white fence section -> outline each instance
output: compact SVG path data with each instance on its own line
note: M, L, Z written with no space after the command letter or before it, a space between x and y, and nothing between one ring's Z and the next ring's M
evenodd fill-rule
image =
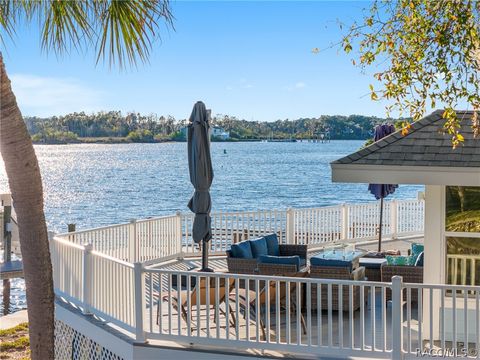
M376 356L389 357L392 350L392 334L391 311L385 301L377 301L379 296L385 298L386 291L391 285L387 283L361 282L337 280L259 276L182 272L159 270L144 270L146 282L145 332L148 339L168 339L183 343L227 346L246 349L256 348L313 354L352 354L364 352L375 352ZM333 310L333 305L339 307L339 311Z
M281 243L285 242L286 231L287 227L287 211L275 210L270 211L234 212L220 212L211 214L212 232L213 237L210 243L211 254L220 253L224 254L229 248L232 243L238 242L246 239L271 233L276 233ZM182 240L184 254L194 254L200 251L199 247L193 240L191 232L194 218L194 214L182 214L182 231L183 235Z
M161 217L136 221L131 223L134 228L132 232L135 236L133 242L135 245L135 252L132 256L132 262L142 262L151 261L159 259L163 259L180 254L182 250L182 218L180 214L177 215Z
M50 240L51 259L53 267L53 280L56 294L66 298L70 301L78 301L83 302L84 280L83 264L84 260L84 247L62 239Z
M224 254L231 244L250 238L270 233L276 233L281 243L306 244L312 247L344 241L365 241L375 239L378 233L379 211L379 202L360 204L348 204L316 208L239 212L217 212L211 214L213 239L209 242L211 255ZM191 232L194 217L192 213L178 213L174 215L140 220L133 220L129 223L57 235L57 237L65 239L79 245L90 243L95 251L132 263L137 262L152 262L164 259L200 254L201 249L193 240ZM423 233L424 202L420 200L395 200L388 202L384 202L383 231L385 238L419 234Z
M119 224L80 231L56 235L57 238L62 238L79 245L92 244L94 250L113 257L126 261L134 261L131 258L131 248L133 244L132 231L132 224Z
M85 314L94 314L99 317L122 327L130 332L134 332L136 327L135 308L135 277L134 265L94 251L91 244L84 246L78 245L56 237L50 240L51 248L51 256L53 269L55 294L81 308Z
M406 235L415 234L424 229L424 200L407 200L397 201L399 200L390 202L390 213L392 221L394 224L393 228L396 229L396 234L401 235Z

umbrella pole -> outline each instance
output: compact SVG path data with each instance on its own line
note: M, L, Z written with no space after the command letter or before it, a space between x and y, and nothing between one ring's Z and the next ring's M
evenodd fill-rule
M378 252L381 252L382 231L383 213L383 198L382 196L380 203L380 213L379 230L379 235L378 248Z
M213 270L208 267L208 242L207 242L203 240L202 243L202 267L201 271L204 272L213 272Z

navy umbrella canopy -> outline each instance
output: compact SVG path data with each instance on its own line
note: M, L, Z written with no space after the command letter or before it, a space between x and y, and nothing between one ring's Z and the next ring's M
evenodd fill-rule
M193 195L188 204L189 209L195 214L192 231L193 240L197 243L203 242L202 247L202 271L211 271L208 267L208 247L207 242L211 240L212 236L210 212L211 208L211 199L209 191L213 180L213 172L210 151L209 128L209 115L203 102L199 101L194 106L189 121L187 138L188 142L188 160L190 180L195 190Z
M383 210L383 199L389 195L394 193L398 185L396 184L369 184L368 190L374 195L377 200L380 200L380 209L379 232L379 236L378 251L381 251L382 232ZM390 124L383 124L376 126L374 134L374 141L378 141L384 137L389 135L395 131L395 127Z

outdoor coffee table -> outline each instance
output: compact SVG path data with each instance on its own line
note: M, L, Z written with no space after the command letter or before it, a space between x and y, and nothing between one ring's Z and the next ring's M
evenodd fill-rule
M359 265L365 267L365 274L366 278L370 281L381 281L381 266L387 262L388 261L384 258L373 258L363 257L359 259Z
M361 251L344 251L341 249L337 249L335 250L330 250L318 253L311 258L320 258L326 261L325 265L329 267L328 262L331 261L333 266L339 266L339 263L351 263L351 269L354 270L358 268L359 264L359 260L365 253Z

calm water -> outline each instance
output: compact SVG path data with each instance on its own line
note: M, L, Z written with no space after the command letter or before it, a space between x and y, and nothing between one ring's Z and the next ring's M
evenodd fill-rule
M47 145L35 146L41 168L44 183L46 216L50 231L66 231L66 223L76 223L79 229L129 221L133 218L141 218L173 213L178 210L189 211L186 206L193 190L189 180L186 151L186 143L168 143L162 144L80 145ZM373 196L368 193L366 184L354 184L332 183L329 163L358 149L364 141L333 141L327 144L315 143L212 143L212 158L215 175L211 191L214 210L242 210L321 206L350 202L373 201ZM416 186L401 186L393 197L400 198L413 198L422 187ZM4 172L0 172L0 191L7 191L7 182Z
M189 180L185 142L161 144L77 145L52 145L36 146L44 183L46 219L50 230L57 232L65 232L67 223L76 223L79 229L129 221L133 218L142 218L189 210L186 206L193 190ZM214 210L246 210L333 205L345 202L359 202L374 201L373 196L367 192L367 184L350 184L332 183L329 163L358 149L364 141L333 141L327 144L312 143L212 143L212 155L215 176L211 190ZM12 284L13 311L25 307L24 285L23 280L15 280ZM419 186L400 186L392 198L415 198L418 190L424 190ZM4 170L0 168L0 192L8 192L7 181Z

